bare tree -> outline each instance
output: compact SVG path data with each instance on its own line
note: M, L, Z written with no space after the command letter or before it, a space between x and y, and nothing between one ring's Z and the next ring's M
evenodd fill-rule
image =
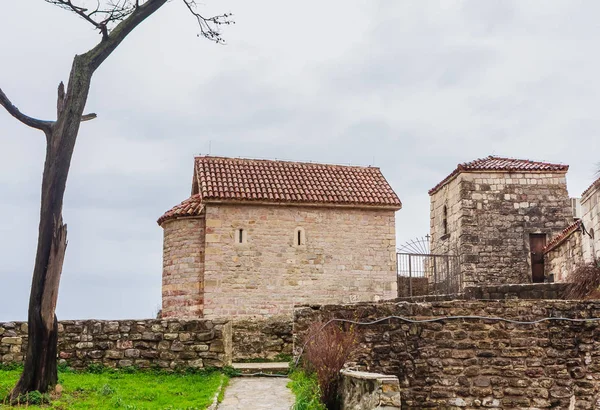
M74 57L66 90L62 82L58 85L57 120L43 120L31 117L21 112L0 89L0 104L14 117L26 125L42 131L46 137L46 154L42 182L39 233L30 297L28 317L28 345L23 373L11 393L11 401L17 400L21 395L34 390L45 392L57 383L57 319L55 313L60 279L67 243L67 229L62 218L63 199L73 151L81 122L96 118L96 114L83 114L93 74L119 45L137 26L163 6L169 0L107 0L104 4L98 0L95 9L89 9L77 4L72 0L44 0L74 13L94 26L102 36L100 42L90 50ZM220 25L231 24L230 13L205 18L197 10L194 0L182 0L200 25L200 35L217 43L223 43L219 30Z

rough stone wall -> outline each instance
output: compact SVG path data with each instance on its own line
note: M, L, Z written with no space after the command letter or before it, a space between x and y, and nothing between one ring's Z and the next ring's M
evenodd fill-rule
M342 303L396 298L395 233L394 211L388 210L283 206L206 204L205 282L204 317L229 316L240 317L258 315L287 315L291 318L294 304L335 302ZM305 245L295 245L297 228L304 229ZM243 229L246 235L244 243L237 243L237 229Z
M157 367L167 369L185 368L220 367L232 365L232 330L231 323L225 320L172 320L130 320L108 321L91 320L79 321L59 321L58 356L60 360L77 369L83 369L92 364L101 364L111 367L126 367L133 366L141 368ZM27 350L27 323L19 322L0 323L0 363L22 363Z
M488 320L447 320L436 322L413 324L391 319L374 325L359 327L359 349L351 359L363 367L366 371L397 375L400 381L403 409L501 408L505 409L540 408L573 409L597 409L600 402L600 322L585 322L547 321L534 325L524 325ZM464 301L421 303L373 303L299 308L295 312L295 336L299 342L306 336L306 330L313 321L326 321L334 317L368 321L394 315L416 319L461 315L475 315L501 317L518 320L532 320L551 317L585 318L600 317L600 301L538 301L504 300L500 301Z
M546 272L554 274L554 282L569 282L569 276L579 264L583 262L583 257L582 234L580 230L574 232L565 240L555 248L546 253L545 258L545 266Z
M547 235L548 240L566 227L572 218L565 175L554 173L488 173L462 173L438 192L431 196L432 210L431 221L432 251L444 247L457 247L461 257L460 265L464 286L483 284L522 283L531 283L531 270L529 234L542 233ZM439 235L440 223L440 212L447 197L450 238L446 239L447 245ZM457 240L452 239L456 229Z
M600 184L596 187L589 191L581 200L583 225L589 233L593 233L594 238L593 239L588 235L584 235L582 239L583 255L585 261L590 262L595 257L600 259Z
M341 410L370 410L379 409L384 410L401 409L401 403L399 379L395 376L348 370L341 370L341 381L338 391L341 401Z
M287 315L264 318L260 317L234 320L232 325L233 329L233 359L237 361L257 358L273 360L282 356L291 356L293 351L292 319Z
M164 223L163 262L162 307L161 318L175 317L186 318L198 318L203 316L203 287L205 220L202 216L192 218L184 218L171 220Z
M411 297L411 286L412 288L412 296L418 296L429 295L428 277L413 277L413 278L402 276L398 276L398 297Z

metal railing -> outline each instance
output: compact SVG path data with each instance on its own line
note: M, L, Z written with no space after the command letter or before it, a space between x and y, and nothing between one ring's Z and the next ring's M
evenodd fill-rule
M413 296L417 296L429 294L446 294L457 293L462 290L462 277L460 272L459 257L454 255L421 254L409 253L397 253L398 297Z

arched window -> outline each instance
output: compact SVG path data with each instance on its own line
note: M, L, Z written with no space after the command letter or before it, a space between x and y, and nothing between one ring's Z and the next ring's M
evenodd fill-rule
M306 245L306 241L305 232L303 228L299 227L295 229L293 242L294 241L294 246L302 246Z

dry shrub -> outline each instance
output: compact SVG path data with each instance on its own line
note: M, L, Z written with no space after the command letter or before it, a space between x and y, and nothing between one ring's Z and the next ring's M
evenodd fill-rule
M356 333L353 327L349 326L345 329L337 323L331 323L325 326L322 322L316 322L311 324L308 330L308 336L303 355L303 364L308 371L316 374L319 386L321 390L321 398L324 403L330 410L339 408L339 403L337 391L340 379L340 372L355 348L357 344L357 340Z
M594 261L587 263L583 263L577 266L575 270L569 275L568 279L570 283L566 290L566 294L565 295L567 299L600 299L600 259L595 259Z

